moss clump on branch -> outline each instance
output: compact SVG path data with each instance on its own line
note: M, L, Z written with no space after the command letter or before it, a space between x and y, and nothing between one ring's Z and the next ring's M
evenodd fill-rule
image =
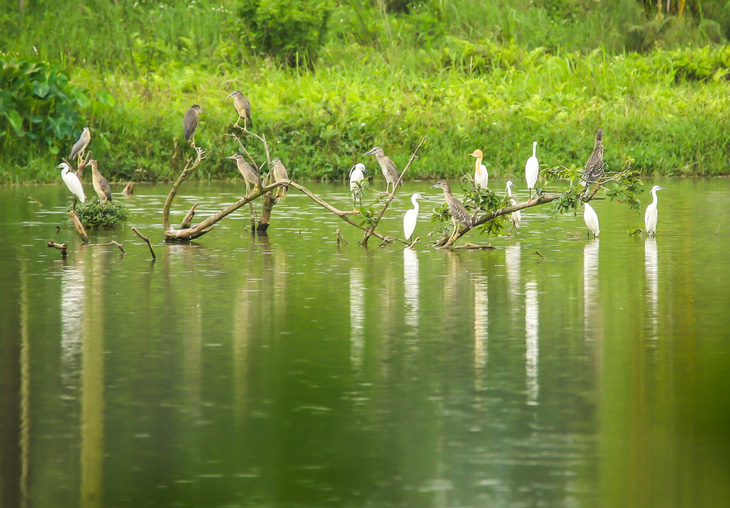
M87 229L112 229L122 225L128 221L130 214L127 208L117 202L109 202L101 204L96 200L88 200L85 204L77 203L76 209L76 213L84 227Z

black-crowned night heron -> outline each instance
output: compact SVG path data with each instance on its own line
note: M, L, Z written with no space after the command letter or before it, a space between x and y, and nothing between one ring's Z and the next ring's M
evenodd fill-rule
M184 117L183 124L185 139L195 148L194 135L199 123L199 116L202 111L201 107L195 103L186 113Z
M287 170L279 158L277 158L271 161L271 171L273 178L274 182L276 182L289 179ZM288 185L286 186L282 186L278 188L275 194L274 199L278 199L280 195L284 198L288 189Z
M584 205L584 220L587 227L589 231L588 238L590 238L590 234L592 233L595 239L600 233L599 226L599 220L597 214L590 204L586 203Z
M384 153L383 149L380 147L375 147L364 155L375 155L376 158L381 168L382 173L386 180L386 193L387 193L390 185L393 184L393 193L395 190L395 185L399 178L400 174L394 162L388 157ZM402 182L398 185L401 186Z
M583 178L586 184L591 184L597 182L604 170L604 165L603 154L604 148L602 144L602 139L604 132L602 129L598 129L596 133L594 148L586 163L583 174Z
M530 200L532 197L532 192L537 182L539 173L539 162L536 156L537 141L533 141L533 149L532 156L528 158L525 168L525 177L528 189L530 194L529 193Z
M106 179L101 174L98 169L98 163L96 159L91 159L86 165L86 167L91 166L92 168L92 181L93 187L99 198L99 203L105 203L107 200L112 201L111 187Z
M645 228L647 236L655 236L658 219L658 202L657 191L666 190L666 189L654 184L651 190L653 200L651 204L647 206L645 213Z
M242 118L244 121L244 125L243 130L247 130L247 125L251 123L251 105L247 98L238 90L236 90L226 97L228 98L233 97L234 101L234 106L239 116L234 127L239 127L238 123Z
M513 225L513 228L519 228L521 223L521 213L518 209L517 211L510 213L510 219ZM511 189L514 185L512 181L508 180L506 185L506 189L508 196L510 205L513 206L517 204L516 200L512 196L512 191Z
M448 206L454 228L449 240L455 236L459 222L470 228L472 227L472 221L468 212L462 203L456 198L452 194L449 184L444 180L443 180L432 186L432 188L440 188L444 191L444 196Z
M349 173L349 181L350 191L352 195L354 211L357 211L356 204L359 199L361 207L362 190L365 180L367 172L363 163L356 163L351 169Z
M477 149L468 155L476 158L474 182L475 186L481 186L482 189L488 189L488 178L489 180L488 172L486 166L482 164L483 154L481 150Z
M250 186L254 184L254 188L260 185L260 180L259 175L255 168L246 161L244 155L240 153L237 153L226 158L235 160L239 171L243 177L246 185L246 195L250 194Z
M419 209L418 199L424 199L419 193L413 193L411 199L414 208L410 209L405 213L403 223L404 233L406 240L410 241L411 238L414 232L418 217Z
M55 168L61 168L61 175L64 182L70 191L74 196L74 203L73 207L75 211L77 197L83 204L86 199L82 184L80 180L75 173L72 172L70 167L67 163L63 162Z
M89 144L91 139L90 134L90 130L88 126L85 126L82 132L77 139L72 148L69 156L69 160L72 161L78 156L83 156L85 150Z

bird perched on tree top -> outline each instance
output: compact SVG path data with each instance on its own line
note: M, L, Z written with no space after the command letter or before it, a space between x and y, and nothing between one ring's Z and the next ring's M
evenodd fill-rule
M454 197L447 181L443 180L432 186L432 188L440 188L444 191L444 196L448 206L454 228L449 240L455 236L457 229L457 222L459 222L470 228L472 227L472 221L468 212L462 203L458 199Z
M234 97L234 105L239 117L234 127L239 127L238 123L242 118L244 121L244 125L243 130L247 130L247 125L252 124L251 117L251 105L247 98L238 90L236 90L226 97L228 98Z
M98 169L98 163L96 159L91 159L86 165L86 167L91 166L92 168L92 181L93 187L99 198L100 203L103 203L107 201L112 201L111 187L106 179L101 174Z
M245 159L244 155L240 153L237 153L226 158L236 160L237 167L244 179L246 187L246 194L250 194L250 185L253 183L254 187L260 185L260 180L258 172Z
M287 170L279 158L277 158L271 161L271 172L275 183L276 182L289 179ZM285 197L288 189L288 185L277 188L277 189L274 199L276 199L280 196Z
M82 132L77 139L73 146L69 156L69 160L71 161L78 156L83 156L83 155L91 140L89 127L85 126Z
M385 155L383 149L380 147L375 147L364 155L375 155L376 158L381 168L382 173L386 180L386 193L387 193L390 185L393 184L393 193L395 190L395 185L399 178L400 174L394 162L389 157ZM402 182L398 185L402 187Z
M194 135L199 123L199 116L202 111L201 107L194 103L184 116L183 124L185 139L195 148Z
M599 128L596 132L594 148L586 163L583 174L583 178L587 184L591 184L597 182L604 170L604 165L603 154L604 148L602 144L603 130Z

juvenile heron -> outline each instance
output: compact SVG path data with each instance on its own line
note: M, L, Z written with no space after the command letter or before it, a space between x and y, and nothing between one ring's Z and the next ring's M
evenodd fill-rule
M440 188L444 191L444 196L448 206L454 228L452 233L449 238L450 241L456 234L459 222L470 228L472 227L472 221L467 210L459 200L453 196L449 185L447 181L443 180L432 186L432 188Z
M86 165L86 167L91 166L92 168L92 181L93 187L99 198L99 203L105 203L107 200L112 201L111 189L108 182L101 174L98 169L98 163L96 159L91 159Z
M275 182L289 179L287 170L279 158L277 158L271 161L271 172ZM274 198L277 199L281 193L283 198L286 196L286 192L288 189L288 185L277 188Z
M517 211L510 213L510 219L513 224L513 228L519 228L521 223L521 213L518 209ZM511 188L515 185L509 179L506 185L506 191L508 195L510 205L513 206L517 204L517 201L512 197L512 193Z
M89 127L85 126L82 132L77 139L72 148L69 156L69 160L72 161L78 156L83 156L83 155L91 140Z
M600 233L599 224L599 220L596 212L589 203L584 203L584 220L587 227L589 231L588 237L589 239L592 232L595 239Z
M477 186L481 186L482 189L486 189L488 186L489 175L486 166L482 164L483 154L481 150L478 149L468 155L476 158L475 168L474 185Z
M658 198L656 193L661 190L667 190L657 185L654 185L651 190L653 200L651 204L647 206L645 213L645 229L648 236L656 236L656 228L658 220Z
M239 127L238 123L242 118L244 121L244 125L243 130L247 130L247 124L252 123L251 118L251 105L247 98L238 90L236 90L226 97L228 98L234 97L234 106L239 116L234 127Z
M237 167L244 179L246 186L246 194L250 194L250 185L254 185L254 188L260 184L260 179L258 173L255 168L246 161L244 155L240 153L237 153L226 158L236 160Z
M410 241L415 229L418 217L419 209L418 199L424 199L419 193L414 193L411 198L412 203L415 207L406 211L403 222L404 233L406 240Z
M81 182L75 173L71 172L70 167L67 163L63 162L55 168L61 168L61 175L64 182L74 196L74 203L73 208L75 211L76 201L77 197L83 204L86 198L84 192L83 187Z
M184 116L183 124L185 139L195 148L194 135L199 123L199 116L202 111L201 107L194 103Z
M532 191L535 187L538 178L539 172L539 162L536 156L537 141L533 141L533 149L532 156L527 160L525 168L525 177L528 189L530 192L529 198L532 199Z
M394 162L388 157L384 153L383 149L380 147L375 147L364 155L375 155L376 158L381 168L382 173L386 180L386 193L387 193L390 185L393 184L393 192L395 192L395 185L399 178L400 174ZM398 185L402 187L402 182Z
M604 165L603 154L604 148L602 144L603 130L599 128L596 132L594 148L586 163L583 174L583 178L587 185L597 182L604 170Z
M361 206L362 191L362 187L365 181L366 175L366 169L363 163L356 163L351 169L349 173L349 185L353 200L353 207L354 211L357 211L356 203L358 199Z

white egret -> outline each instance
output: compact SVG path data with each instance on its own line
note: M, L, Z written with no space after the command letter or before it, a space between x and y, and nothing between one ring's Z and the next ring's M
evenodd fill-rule
M483 154L481 150L478 149L468 155L476 158L475 168L474 183L475 187L480 185L482 189L487 189L489 177L488 172L486 166L482 162L483 158Z
M352 195L354 211L357 211L356 204L358 200L361 206L362 191L362 187L364 184L367 172L363 163L356 163L351 169L349 175L349 181L350 191Z
M55 168L61 168L61 175L64 182L74 196L74 203L73 207L75 210L76 201L77 197L83 204L86 199L81 181L76 174L70 171L70 166L65 162L63 162Z
M530 192L530 200L532 197L532 191L535 187L538 178L539 172L539 162L536 156L537 141L533 141L533 152L531 157L527 160L525 168L525 176L528 189Z
M651 204L647 206L645 213L645 230L648 236L655 236L658 219L658 202L657 191L666 190L666 189L654 184L651 190L653 200Z
M410 241L415 229L418 217L419 207L417 200L424 198L418 193L414 193L411 198L414 208L407 211L404 216L403 225L405 238Z
M517 211L510 213L510 219L513 224L513 228L519 228L521 223L521 213L518 209ZM515 185L509 179L506 185L506 189L509 199L510 205L513 206L517 204L517 201L512 197L512 193L511 188Z
M400 176L399 170L393 161L389 157L385 155L383 149L380 147L375 147L364 155L375 155L376 158L381 168L383 175L386 180L386 193L387 193L390 185L393 184L393 192L395 192L395 185ZM402 182L398 185L401 186Z
M589 231L588 238L590 238L590 234L593 233L595 239L600 233L599 226L599 220L597 214L594 210L589 203L584 203L584 220L587 227Z

